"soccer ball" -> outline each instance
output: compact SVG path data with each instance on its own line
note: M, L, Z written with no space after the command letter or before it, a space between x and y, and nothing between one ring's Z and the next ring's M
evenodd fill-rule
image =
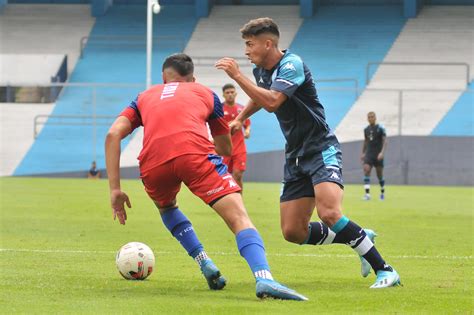
M138 242L130 242L121 247L116 256L116 265L120 274L127 280L144 280L152 273L155 263L155 258L152 250L145 244Z

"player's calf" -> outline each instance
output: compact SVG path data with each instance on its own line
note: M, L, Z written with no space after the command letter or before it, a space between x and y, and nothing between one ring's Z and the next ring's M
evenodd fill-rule
M174 237L180 242L183 247L199 266L208 283L210 289L217 290L224 288L226 281L225 279L204 250L203 246L200 242L191 223L185 215L176 207L167 209L160 214L165 225Z
M308 234L308 225L305 224L305 225L301 227L293 225L286 225L282 226L282 232L283 236L286 241L298 244L302 244L306 239Z

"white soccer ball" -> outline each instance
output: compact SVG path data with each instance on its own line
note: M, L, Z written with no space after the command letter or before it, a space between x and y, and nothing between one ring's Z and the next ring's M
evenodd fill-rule
M132 280L144 280L152 273L155 263L155 258L152 249L145 244L138 242L130 242L121 247L116 256L116 265L120 273L125 279Z

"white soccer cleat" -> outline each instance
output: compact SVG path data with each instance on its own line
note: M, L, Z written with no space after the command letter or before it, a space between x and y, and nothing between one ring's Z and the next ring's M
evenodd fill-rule
M371 267L371 266L367 260L361 256L359 256L361 261L361 274L363 277L367 277L370 273L372 268ZM371 241L374 245L375 243L375 238L377 235L374 230L368 229L364 229L365 232L367 236Z
M382 270L378 271L377 276L375 283L369 288L373 289L379 289L397 286L401 285L400 278L399 274L393 269L393 271L386 271Z

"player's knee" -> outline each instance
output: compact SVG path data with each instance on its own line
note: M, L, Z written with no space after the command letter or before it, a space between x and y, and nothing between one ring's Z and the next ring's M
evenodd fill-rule
M285 226L287 227L282 227L282 232L283 236L286 241L294 243L299 244L303 243L306 240L307 236L307 232L305 233L304 229L292 227L290 226Z

